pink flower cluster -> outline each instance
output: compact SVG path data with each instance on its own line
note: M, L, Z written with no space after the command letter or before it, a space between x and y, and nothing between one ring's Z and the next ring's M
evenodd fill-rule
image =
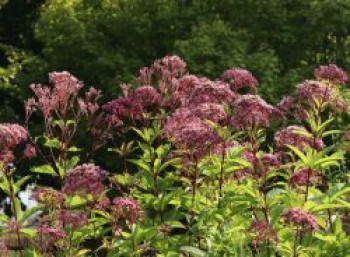
M81 212L76 211L72 211L62 210L58 213L58 219L60 223L63 227L67 227L67 226L75 230L76 229L78 229L82 227L88 223L88 219L86 214Z
M334 99L334 93L332 89L328 86L318 81L308 80L306 80L306 81L297 85L297 92L299 99L305 102L305 103L309 103L309 102L313 103L317 101L321 104L323 104L330 101Z
M64 184L62 190L62 192L68 195L80 194L87 195L92 195L96 197L100 196L106 189L103 183L103 179L104 179L106 175L106 171L103 170L99 167L95 165L90 163L91 164L84 164L76 167L68 172L64 180Z
M282 119L283 115L281 111L274 107L266 103L260 96L254 95L243 95L236 100L232 105L233 110L234 114L231 120L231 124L235 129L240 130L244 130L251 129L257 127L259 128L264 127L268 127L273 121Z
M117 197L113 199L112 204L112 210L114 215L117 220L122 219L126 219L132 224L136 223L140 218L140 208L139 204L135 199L128 197Z
M218 142L219 138L217 134L205 121L198 117L193 115L193 113L187 108L180 108L168 119L164 127L164 132L166 136L172 140L176 147L183 149L189 149L196 150L205 148Z
M65 200L66 195L59 191L55 190L51 188L36 188L32 193L31 197L37 201L39 203L43 204L47 206L54 207L59 207L63 205Z
M285 222L289 224L291 224L297 227L301 233L315 230L319 227L317 222L313 214L311 213L298 208L292 208L283 213L283 217Z
M47 120L54 110L60 114L61 116L65 117L71 106L71 102L77 97L78 93L83 86L83 83L69 73L65 71L61 72L53 72L49 74L49 80L52 85L52 90L50 87L39 84L32 84L30 87L34 93L37 99L31 98L25 103L26 115L28 120L30 115L34 110L39 109L43 114L45 120Z
M144 111L144 109L142 103L134 98L130 97L123 97L125 98L121 98L113 100L104 105L103 108L106 111L108 120L115 124L121 121L126 120L138 120L142 119L142 115Z
M184 73L186 70L187 63L177 56L166 56L162 58L155 61L150 67L146 67L140 70L140 74L139 79L141 85L151 85L153 76L156 76L161 82L159 86L161 91L161 92L165 92L169 83L171 84L176 78Z
M196 105L202 103L217 103L219 104L226 103L230 104L231 103L236 99L236 95L231 91L229 86L226 84L222 82L218 81L212 81L208 80L194 88L188 96L186 101L188 105Z
M323 184L323 183L325 179L321 174L314 170L306 168L305 168L298 171L291 176L289 180L290 184L294 186L318 185Z
M276 145L280 150L284 150L286 149L286 145L291 145L298 148L300 150L304 150L305 146L306 145L317 150L321 150L324 146L324 144L322 140L318 138L316 138L308 132L305 128L300 126L292 125L279 131L275 133L274 140Z
M331 64L329 65L321 66L315 69L314 73L315 77L319 79L323 79L327 80L336 85L345 85L347 81L347 74L340 68L336 65L335 64Z
M28 140L28 131L23 127L17 124L2 123L4 124L0 124L0 161L4 162L6 163L11 162L15 159L14 158L13 152L18 145Z
M265 243L271 240L272 241L277 241L277 234L270 224L266 221L254 220L251 224L249 231L253 232L255 235L253 240L251 244L254 248L257 248L261 243Z
M46 225L41 225L38 230L39 239L38 237L37 242L37 243L39 247L42 251L46 251L52 248L57 242L58 241L63 239L66 238L66 234L61 227L50 227Z
M248 71L244 69L238 68L234 68L227 70L222 74L221 78L229 83L233 91L237 92L241 89L245 87L246 87L250 88L254 93L257 89L259 84L256 78Z

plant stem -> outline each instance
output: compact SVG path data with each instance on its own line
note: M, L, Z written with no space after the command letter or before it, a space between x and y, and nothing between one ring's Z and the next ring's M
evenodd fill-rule
M20 234L20 230L18 224L17 210L15 202L15 195L12 181L12 177L9 171L5 173L8 181L10 192L10 197L11 203L16 224L16 230L18 246L20 254L21 257L23 256L22 251L22 244Z
M224 170L225 154L225 140L222 145L221 163L220 169L221 168L220 174L219 187L219 196L218 207L220 210L221 204L221 200L223 195L222 192L222 188L224 180Z

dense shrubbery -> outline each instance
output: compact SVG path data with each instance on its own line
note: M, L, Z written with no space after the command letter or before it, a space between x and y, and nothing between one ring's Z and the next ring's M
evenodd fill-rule
M315 70L315 78L298 84L294 95L284 97L277 106L272 106L258 95L259 83L250 72L236 67L226 71L215 81L187 73L185 62L176 56L167 56L140 70L137 86L121 85L123 96L102 105L98 104L102 92L91 87L83 96L83 83L67 72L52 72L49 77L50 85L30 85L34 97L25 102L26 119L23 126L16 124L0 124L1 189L8 197L12 207L9 215L1 214L2 227L1 256L7 256L15 247L21 256L266 256L346 256L350 255L349 222L349 191L347 165L347 152L349 148L350 134L344 121L349 113L345 97L347 75L335 65L321 66ZM36 184L30 195L39 204L23 212L18 194L27 184ZM110 154L121 163L122 168L106 170L108 161L95 158L95 152ZM32 167L26 174L17 167ZM37 125L39 118L43 120L42 126Z

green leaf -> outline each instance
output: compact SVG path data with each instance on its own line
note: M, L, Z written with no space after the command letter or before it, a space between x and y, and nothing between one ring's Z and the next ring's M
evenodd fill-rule
M59 149L61 145L60 141L56 138L51 139L47 137L45 137L46 141L45 141L44 145L50 148L52 148Z
M30 170L35 173L48 174L52 175L56 175L54 169L49 165L41 165L43 166L32 167Z
M294 152L303 162L305 164L307 163L307 159L306 155L302 153L299 149L291 145L285 145Z
M204 257L206 256L206 252L198 248L191 246L182 246L180 249L181 251L185 253L190 254L194 257Z

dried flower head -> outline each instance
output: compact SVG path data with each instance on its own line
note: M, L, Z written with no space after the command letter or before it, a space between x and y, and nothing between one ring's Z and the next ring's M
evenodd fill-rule
M245 87L246 87L250 88L254 93L257 89L259 84L256 78L248 71L244 69L238 68L234 68L227 70L222 74L221 78L225 81L229 83L233 91L237 92L241 89Z
M317 79L322 79L327 80L334 84L339 85L345 85L347 81L347 74L340 68L336 65L335 64L331 64L329 65L321 66L315 69L314 74Z
M255 127L268 127L272 121L278 120L283 118L283 113L276 108L266 103L260 96L254 95L243 95L235 101L232 105L233 111L233 115L231 119L231 125L236 129L240 130L244 130L251 129Z

